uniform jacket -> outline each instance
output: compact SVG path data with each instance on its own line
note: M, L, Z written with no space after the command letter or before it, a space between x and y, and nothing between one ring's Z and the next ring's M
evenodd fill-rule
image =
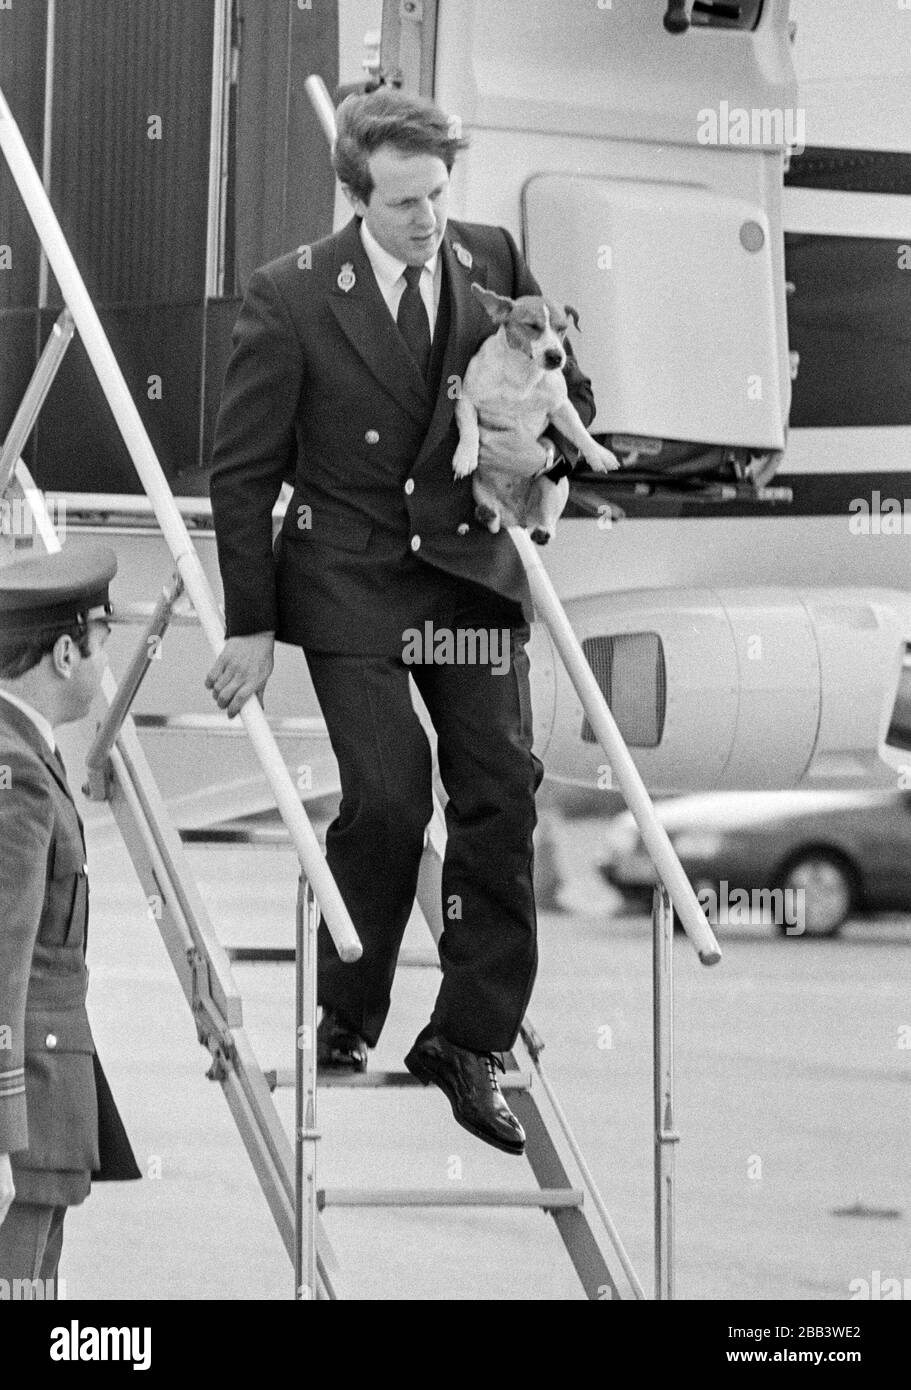
M140 1177L133 1154L96 1055L85 1005L88 977L85 955L88 914L88 885L82 824L61 768L29 717L0 698L0 1152L11 1153L17 1201L66 1206L84 1200L93 1179Z
M493 536L475 520L471 478L454 481L451 462L459 437L454 415L458 384L474 352L496 328L470 290L472 281L509 296L541 292L505 229L450 220L442 246L443 278L434 346L436 382L428 389L382 297L354 219L338 233L253 272L237 323L216 432L211 493L229 636L272 630L282 640L325 651L388 653L401 649L402 632L419 616L408 608L414 592L415 558L511 599L533 615L522 563L506 533ZM571 397L586 424L595 413L589 383L571 356L565 369ZM294 492L273 551L271 512L285 476L294 479Z

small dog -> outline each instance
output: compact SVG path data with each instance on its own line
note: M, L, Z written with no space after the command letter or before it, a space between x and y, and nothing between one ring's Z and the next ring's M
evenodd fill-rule
M477 518L494 534L503 526L518 525L529 528L534 542L544 544L551 538L569 495L568 478L555 482L541 475L552 466L554 451L551 441L538 439L550 421L579 449L589 466L600 473L619 468L618 459L591 437L569 399L563 369L567 356L561 340L572 320L578 328L578 312L567 304L563 309L543 297L526 296L513 300L472 283L472 290L500 330L485 341L469 363L455 411L461 438L452 462L456 478L472 475ZM481 444L493 458L479 467ZM548 455L542 465L542 446Z

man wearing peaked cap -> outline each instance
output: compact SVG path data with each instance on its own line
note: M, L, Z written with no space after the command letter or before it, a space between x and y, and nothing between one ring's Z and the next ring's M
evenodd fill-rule
M18 1281L43 1280L45 1297L57 1297L57 1272L67 1207L83 1202L94 1180L140 1177L131 1148L97 1058L85 1006L88 977L85 959L88 911L87 863L83 830L55 739L56 727L85 717L100 686L110 609L108 588L117 568L114 552L100 546L69 547L61 553L22 560L0 569L0 1023L0 1292Z

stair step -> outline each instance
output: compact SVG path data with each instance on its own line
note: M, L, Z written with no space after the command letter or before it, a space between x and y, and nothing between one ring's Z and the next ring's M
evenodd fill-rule
M225 949L231 963L246 964L293 964L295 960L295 948L288 946L230 946ZM405 968L440 968L439 955L434 952L401 950L396 965Z
M417 1087L423 1085L407 1071L375 1071L343 1073L318 1073L318 1084L320 1088L365 1088L369 1089L411 1087ZM528 1091L531 1087L531 1074L517 1069L509 1071L498 1078L501 1091ZM290 1068L275 1068L263 1072L270 1090L295 1087L295 1071Z
M583 1190L568 1188L525 1190L499 1189L373 1189L339 1188L318 1190L317 1200L320 1211L328 1206L369 1207L435 1207L458 1206L487 1207L528 1207L551 1210L583 1207L584 1195Z
M246 728L239 719L231 720L224 714L168 714L135 712L132 717L136 728L154 731L202 732L209 735L233 738L246 737ZM297 718L266 719L272 734L276 739L285 738L316 737L328 739L325 721L319 717L301 717Z
M240 947L230 946L225 949L231 963L256 964L295 963L295 949L291 947L270 947L266 946Z
M286 828L282 826L210 827L180 829L182 843L191 846L219 847L224 846L268 847L293 850L294 847Z

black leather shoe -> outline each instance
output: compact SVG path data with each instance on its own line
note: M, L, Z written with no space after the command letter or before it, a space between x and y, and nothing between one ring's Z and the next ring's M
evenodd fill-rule
M424 1084L435 1083L449 1099L455 1120L473 1135L506 1153L522 1155L525 1144L524 1130L502 1096L496 1077L496 1068L505 1069L498 1053L477 1053L453 1044L432 1029L425 1029L418 1037L405 1059L405 1065L409 1072Z
M333 1011L325 1010L317 1031L317 1071L362 1072L367 1069L367 1045L363 1038L346 1024Z

